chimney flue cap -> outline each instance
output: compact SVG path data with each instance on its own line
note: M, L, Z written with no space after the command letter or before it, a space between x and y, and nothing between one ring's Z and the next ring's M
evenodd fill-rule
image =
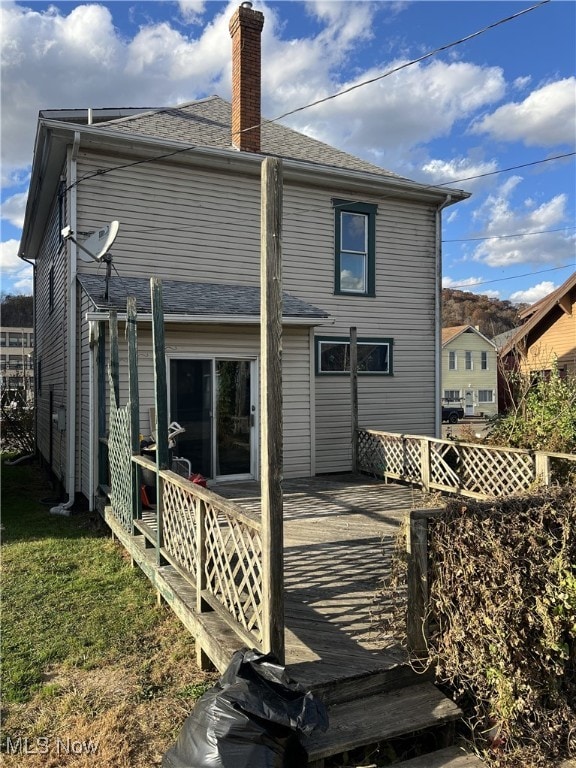
M252 2L249 1L251 0L246 0L240 4L242 8L252 9Z

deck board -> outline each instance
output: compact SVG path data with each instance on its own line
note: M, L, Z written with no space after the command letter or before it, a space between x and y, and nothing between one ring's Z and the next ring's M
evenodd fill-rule
M423 505L423 495L411 488L374 481L369 478L347 475L283 481L284 523L286 661L287 673L307 687L320 690L351 678L367 676L389 671L391 677L402 674L400 668L405 657L400 650L384 650L373 620L374 597L389 569L391 555L399 526L407 512ZM254 482L212 484L212 490L255 512L260 510L259 486Z

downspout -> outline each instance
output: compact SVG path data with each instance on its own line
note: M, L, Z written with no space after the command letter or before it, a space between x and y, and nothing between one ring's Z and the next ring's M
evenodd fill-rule
M67 461L67 479L66 484L68 495L68 501L50 509L51 514L69 515L69 511L75 502L76 464L76 408L77 384L76 380L77 328L77 290L76 286L77 264L77 250L75 242L71 239L68 243L68 253L69 257L67 275L68 286L67 351L67 411L66 415L67 445L66 451ZM75 131L72 147L68 150L67 169L68 184L70 191L67 221L74 232L76 231L77 175L77 161L80 143L80 133Z
M444 208L449 205L452 199L452 195L447 195L446 199L436 207L436 280L434 320L435 328L435 437L441 437L441 413L442 357L441 330L442 330L442 308L441 303L442 281L442 217L441 213Z

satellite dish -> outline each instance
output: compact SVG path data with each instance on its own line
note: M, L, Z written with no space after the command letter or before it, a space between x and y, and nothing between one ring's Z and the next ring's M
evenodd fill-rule
M112 246L117 236L119 228L119 222L115 220L96 231L81 243L75 240L74 241L80 250L78 255L83 261L88 262L92 260L98 261L102 261Z

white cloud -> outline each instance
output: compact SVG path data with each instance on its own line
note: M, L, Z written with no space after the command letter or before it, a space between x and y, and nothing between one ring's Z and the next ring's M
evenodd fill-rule
M423 165L421 170L425 180L432 184L451 182L457 183L461 179L465 179L466 190L470 191L484 182L482 178L472 179L468 177L480 177L484 174L492 173L498 168L496 160L484 161L476 161L470 158L456 157L450 160L430 159Z
M367 156L386 167L395 169L415 146L449 134L458 122L470 117L479 109L500 99L505 91L504 75L499 67L483 67L463 62L446 62L438 60L427 64L418 64L320 105L294 119L295 127L308 132L323 140L357 154ZM298 103L302 104L337 90L342 90L369 79L404 62L395 61L383 64L381 68L366 71L353 80L338 84L320 94L306 79L299 79ZM295 94L290 94L290 104L296 105Z
M551 293L558 287L552 281L544 281L528 289L514 292L510 295L509 299L512 303L519 304L523 303L528 304L533 304Z
M13 225L21 228L23 225L25 209L27 197L27 193L18 193L8 198L7 198L1 206L1 218L8 221Z
M471 129L473 133L488 133L495 139L506 141L522 141L528 146L540 146L573 145L576 139L576 77L570 77L550 83L534 91L522 102L513 102L499 107L496 111L476 122Z
M12 239L0 243L0 264L2 276L2 292L32 294L32 267L18 258L19 240ZM10 284L8 289L6 283L7 278Z
M521 177L513 176L501 185L499 189L489 196L474 214L474 219L483 226L479 236L496 238L482 242L474 250L472 259L492 267L505 267L520 264L551 264L560 265L574 262L575 235L566 230L562 230L562 225L568 221L567 210L567 194L559 194L537 205L532 198L524 199L514 208L511 198L521 183ZM501 237L505 235L520 234L529 233L522 237ZM541 231L543 234L528 234Z
M198 23L205 10L205 4L204 0L179 0L178 4L179 6L180 12L185 22L190 23Z
M484 278L478 277L473 277L458 279L454 279L447 276L442 278L442 287L445 288L464 289L466 287L472 287L482 282Z

